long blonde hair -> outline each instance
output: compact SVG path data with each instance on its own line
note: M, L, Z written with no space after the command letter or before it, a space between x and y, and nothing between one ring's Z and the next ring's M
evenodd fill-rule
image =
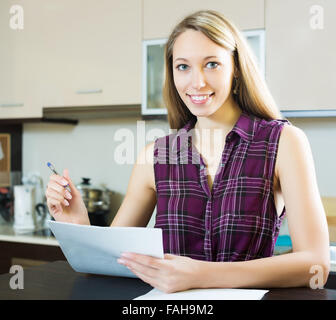
M228 50L233 54L235 67L238 72L238 77L234 78L232 88L236 88L233 98L242 110L248 113L267 120L278 119L282 119L282 116L260 72L256 62L255 57L241 32L220 13L212 10L203 10L194 13L183 19L173 30L165 46L165 79L163 89L163 98L168 110L168 118L169 124L172 129L180 129L191 119L195 117L188 109L180 97L174 84L172 58L173 60L173 47L178 36L188 29L196 30L201 32L211 40L222 47Z

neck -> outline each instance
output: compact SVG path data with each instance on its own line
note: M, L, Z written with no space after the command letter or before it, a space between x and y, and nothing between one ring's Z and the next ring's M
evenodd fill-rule
M195 130L204 129L221 129L228 132L232 129L238 120L242 112L242 111L232 97L224 103L216 112L208 117L197 117L197 121L195 125Z

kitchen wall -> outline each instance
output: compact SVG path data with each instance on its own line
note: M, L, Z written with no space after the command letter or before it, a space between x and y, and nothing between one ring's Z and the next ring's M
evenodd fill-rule
M315 119L289 119L292 123L294 125L302 129L306 134L309 140L311 147L315 163L315 167L319 189L322 197L336 197L336 172L335 168L336 158L336 118L325 118Z
M60 174L64 168L68 168L70 176L76 184L80 183L82 177L90 177L93 185L99 185L104 184L110 189L115 191L113 211L117 211L126 192L133 165L136 159L138 152L137 148L141 148L141 143L147 144L146 135L151 134L156 134L156 130L159 130L157 136L169 134L169 127L167 122L157 120L153 120L144 122L139 118L135 118L119 119L90 120L80 121L77 126L61 124L39 123L29 123L24 125L23 140L23 176L31 172L39 172L43 179L45 189L51 172L45 164L49 161L53 163ZM122 143L125 142L125 137L118 141L117 138L118 133L123 134L120 130L129 131L134 137L134 147L129 154L133 151L134 157L130 157L131 163L120 164L114 153L118 147L122 147ZM137 121L142 121L138 126L144 129L145 135L137 134ZM137 144L137 136L142 137L142 142Z
M114 154L116 149L125 139L117 142L115 135L121 129L127 129L134 134L135 143L137 138L137 124L138 118L131 118L127 119L81 120L77 126L61 124L39 123L28 123L24 125L23 136L23 175L32 172L40 172L46 188L50 173L46 165L48 161L53 162L61 174L63 168L68 168L72 179L75 183L79 183L82 177L90 177L95 185L105 184L110 189L116 192L114 211L117 211L127 188L133 164L119 164ZM316 119L289 119L294 125L302 129L306 134L310 142L315 163L318 184L321 196L336 196L336 172L334 164L336 163L336 133L335 118L318 118ZM167 122L158 120L147 121L140 124L145 125L145 134L153 133L156 128L164 135L169 134L169 126ZM137 142L134 146L134 164L137 154ZM142 139L143 143L150 143L144 135Z

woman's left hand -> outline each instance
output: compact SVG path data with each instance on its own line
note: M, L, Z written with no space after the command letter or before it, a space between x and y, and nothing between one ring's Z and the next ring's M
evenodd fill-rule
M145 282L165 293L169 293L186 290L198 287L198 282L201 277L199 276L200 268L200 261L186 257L168 254L164 254L164 259L155 258L147 255L132 253L123 253L118 261L119 263L124 265L129 268L132 272Z

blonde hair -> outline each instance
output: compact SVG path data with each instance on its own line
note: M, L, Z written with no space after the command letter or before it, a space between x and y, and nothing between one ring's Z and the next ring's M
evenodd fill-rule
M258 68L254 55L241 32L220 13L212 10L203 10L194 13L183 19L173 30L165 46L165 79L163 89L163 98L168 110L168 118L169 124L172 129L180 129L191 119L195 117L188 109L180 97L174 84L172 58L173 60L173 47L178 36L189 29L200 31L211 40L222 47L228 50L233 54L235 67L238 72L238 77L233 79L234 84L231 87L236 89L236 94L233 94L234 99L242 110L248 113L267 120L278 119L282 119L282 116Z

